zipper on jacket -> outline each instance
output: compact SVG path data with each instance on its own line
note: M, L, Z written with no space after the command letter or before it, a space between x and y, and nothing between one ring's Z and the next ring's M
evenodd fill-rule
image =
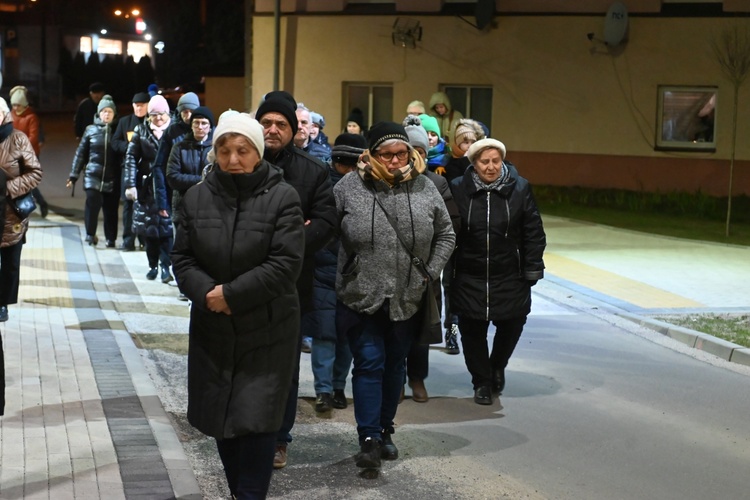
M491 194L489 190L486 193L487 204L486 221L486 281L486 320L489 321L490 301L490 216L491 208L490 210Z
M104 180L106 172L107 164L108 135L109 126L105 124L104 135L105 140L104 143L104 160L103 164L102 175L100 183L100 192L103 191Z

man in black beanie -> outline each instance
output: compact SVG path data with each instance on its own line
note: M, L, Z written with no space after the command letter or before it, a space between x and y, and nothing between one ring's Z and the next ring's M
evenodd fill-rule
M137 125L143 122L147 115L148 105L150 98L149 94L145 92L139 92L134 95L132 100L133 114L124 117L119 120L117 127L112 137L112 148L118 156L116 163L122 171L122 167L129 142ZM135 251L135 235L132 229L133 201L126 198L122 189L118 187L121 192L121 200L123 204L122 213L123 232L122 235L122 243L119 249L123 251ZM122 186L122 182L121 176L117 176L119 181L118 186Z
M93 124L95 117L98 113L98 105L100 101L105 94L105 88L103 84L99 82L94 82L89 87L89 97L84 98L78 105L74 118L74 131L77 141L80 141L87 126Z
M266 94L255 115L264 129L264 159L280 168L283 172L284 179L298 192L305 221L305 258L302 271L297 283L301 311L303 315L311 309L312 301L314 262L314 253L326 245L332 236L337 220L336 208L327 166L318 160L295 146L293 140L297 130L296 100L286 91L273 91ZM274 468L284 468L287 460L287 444L293 440L290 433L296 416L299 379L299 360L301 353L301 335L300 333L295 370L282 426L278 433L276 451L274 458Z

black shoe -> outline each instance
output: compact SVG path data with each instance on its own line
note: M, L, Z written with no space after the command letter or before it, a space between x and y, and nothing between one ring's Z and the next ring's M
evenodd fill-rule
M336 390L335 388L332 399L332 404L333 408L339 409L343 409L347 408L348 404L344 391L345 390Z
M493 384L492 388L494 392L501 394L504 389L505 385L505 378L504 369L497 369L493 370L493 374L492 381L493 379Z
M446 351L447 354L456 355L460 354L460 349L458 343L458 333L459 331L457 326L455 324L446 329L445 339Z
M114 240L107 240L106 245L107 248L115 248L116 245Z
M161 277L161 281L164 283L168 283L174 280L174 279L170 272L169 267L166 267L162 266Z
M149 272L146 274L146 278L149 280L155 280L158 274L158 268L154 267L155 268L151 268Z
M355 463L357 467L364 468L379 468L381 465L381 446L380 441L371 437L367 437L361 444L360 451L355 457Z
M130 252L135 251L135 247L136 246L132 245L129 246L124 244L117 248L121 251L128 252Z
M86 243L87 243L92 246L96 246L98 242L98 237L95 235L87 235L85 239Z
M492 405L492 397L491 390L489 386L483 386L476 389L474 393L474 403L482 405Z
M178 299L181 301L188 301L189 299L184 293L180 293Z
M46 218L48 215L49 210L48 205L47 203L43 203L41 204L40 205L41 218Z
M0 322L4 322L8 320L9 318L8 310L7 306L0 306Z
M317 397L315 407L315 411L319 413L323 413L332 411L333 405L333 401L330 393L320 393Z
M392 434L384 429L381 434L382 436L381 454L381 458L385 460L394 460L398 459L398 450L392 440Z

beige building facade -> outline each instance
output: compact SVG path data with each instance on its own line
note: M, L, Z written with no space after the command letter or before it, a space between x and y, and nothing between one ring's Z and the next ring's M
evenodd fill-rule
M290 91L297 100L325 116L330 140L342 131L354 97L369 89L372 108L363 110L371 122L375 116L401 122L408 103L416 98L427 104L434 92L448 88L482 96L483 112L492 135L507 145L509 158L527 178L538 184L621 188L639 191L698 191L717 196L726 196L732 139L733 87L722 73L711 50L712 38L724 29L737 24L750 31L750 18L705 17L665 17L630 14L627 38L615 48L603 43L604 15L495 15L491 29L479 30L464 17L437 15L353 15L300 14L280 16L279 88ZM659 88L664 85L706 87L715 91L713 133L715 147L704 150L659 150L656 143L666 118L659 116ZM250 102L255 107L263 95L273 89L275 16L257 13L252 17ZM750 84L740 89L734 186L734 194L750 194ZM421 26L421 39L412 45L394 41L394 27L405 22Z

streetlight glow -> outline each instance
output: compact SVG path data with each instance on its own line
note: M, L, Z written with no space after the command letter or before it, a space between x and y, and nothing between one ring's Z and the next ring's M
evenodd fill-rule
M133 9L131 12L131 13L133 16L137 16L140 15L140 10L138 9Z
M115 17L116 16L118 16L122 15L122 11L120 9L116 9L114 12Z
M144 37L144 39L148 41L152 40L152 35L150 34L146 34Z
M101 28L100 33L103 35L107 34L107 29L102 29Z

